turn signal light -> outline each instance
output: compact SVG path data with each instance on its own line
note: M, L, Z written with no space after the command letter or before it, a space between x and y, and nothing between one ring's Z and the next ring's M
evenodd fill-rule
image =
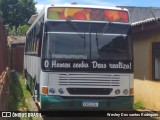
M134 95L134 88L130 88L130 95Z
M42 87L42 93L44 94L48 94L48 87Z

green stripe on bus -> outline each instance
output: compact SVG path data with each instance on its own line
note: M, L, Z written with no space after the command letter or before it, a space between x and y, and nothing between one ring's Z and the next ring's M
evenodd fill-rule
M72 98L74 97L68 98L64 98L59 96L55 96L41 95L41 104L42 110L69 110L85 110L89 109L90 110L132 110L133 104L133 96L119 97L103 98ZM98 107L83 107L83 102L85 102L86 101L91 101L98 102Z

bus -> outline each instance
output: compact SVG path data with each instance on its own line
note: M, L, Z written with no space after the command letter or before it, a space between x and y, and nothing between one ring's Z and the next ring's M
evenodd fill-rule
M131 35L131 27L130 18L128 10L124 8L89 5L69 5L52 5L45 7L41 14L36 19L30 27L26 34L26 39L24 59L24 70L27 87L31 92L35 101L39 106L41 110L53 110L57 111L66 110L100 110L104 111L111 110L131 110L133 106L134 89L133 84L133 55Z

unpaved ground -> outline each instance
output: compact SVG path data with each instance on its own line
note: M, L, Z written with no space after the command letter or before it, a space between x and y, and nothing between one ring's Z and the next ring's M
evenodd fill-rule
M28 98L27 100L26 98L26 102L29 106L29 111L30 111L33 112L31 111L36 112L37 111L38 113L38 108L33 99L32 98ZM32 119L33 120L44 120L43 117L34 117L36 118Z
M27 100L26 98L26 103L28 104L30 108L28 109L31 111L38 111L38 108L35 103L33 99L32 98L28 98Z

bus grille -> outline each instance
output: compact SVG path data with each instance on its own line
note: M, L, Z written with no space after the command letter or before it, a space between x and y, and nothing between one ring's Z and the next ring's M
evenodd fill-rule
M112 92L113 88L67 88L67 90L70 94L75 95L75 94L84 95L108 95Z
M82 87L87 86L85 87L90 86L98 86L105 87L120 86L120 76L118 75L114 75L98 74L91 74L87 73L89 74L85 73L87 74L59 74L59 85L62 86L84 86Z

